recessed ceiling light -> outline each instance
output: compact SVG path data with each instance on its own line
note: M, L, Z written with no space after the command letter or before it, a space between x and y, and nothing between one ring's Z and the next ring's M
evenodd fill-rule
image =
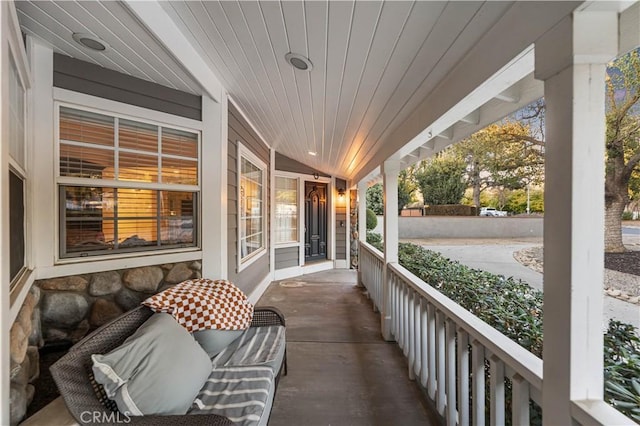
M290 64L295 68L299 70L306 71L312 71L313 65L309 59L302 55L289 52L285 56L286 61Z
M109 47L108 43L93 35L85 33L73 33L72 37L74 41L87 48L96 51L102 52L108 49Z
M313 151L308 151L308 154L312 156L316 156L317 154L317 152Z

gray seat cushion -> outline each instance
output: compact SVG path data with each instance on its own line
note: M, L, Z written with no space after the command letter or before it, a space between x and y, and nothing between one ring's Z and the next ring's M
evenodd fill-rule
M170 414L182 415L186 413L210 372L211 366L209 357L191 335L168 314L158 313L152 316L132 335L119 347L105 355L97 354L92 355L94 376L97 382L102 384L108 397L116 401L119 411L129 415Z
M272 368L265 366L255 366L251 367L230 367L214 368L209 377L195 399L189 414L215 414L225 416L235 423L246 426L253 426L266 424L274 393L274 374Z
M241 337L237 339L212 359L212 365L214 368L219 367L228 367L245 366L262 365L271 367L276 375L278 373L283 361L284 357L286 342L285 333L285 327L281 326L264 326L262 327L251 327L244 332Z

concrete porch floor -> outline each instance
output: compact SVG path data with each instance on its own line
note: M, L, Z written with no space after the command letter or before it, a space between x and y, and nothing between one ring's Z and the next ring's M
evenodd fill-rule
M257 305L277 306L286 316L287 337L288 374L280 380L269 424L275 426L306 425L440 425L439 419L416 384L408 380L407 365L400 349L393 343L386 342L381 338L379 314L373 312L371 303L356 286L356 272L347 270L329 270L272 283Z

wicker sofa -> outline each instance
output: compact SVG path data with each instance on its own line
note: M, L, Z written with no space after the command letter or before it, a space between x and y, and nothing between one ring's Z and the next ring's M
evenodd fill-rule
M124 423L142 425L226 425L234 423L225 416L214 414L160 415L129 416L119 413L116 404L106 396L103 388L94 380L91 355L107 353L119 346L143 324L154 313L146 306L139 306L96 330L75 345L51 367L51 373L70 412L79 424L119 424ZM256 307L254 313L251 327L285 326L284 316L274 307ZM270 401L258 424L267 423L278 380L283 373L286 375L286 348L284 356L276 371L273 386L273 395L269 395Z

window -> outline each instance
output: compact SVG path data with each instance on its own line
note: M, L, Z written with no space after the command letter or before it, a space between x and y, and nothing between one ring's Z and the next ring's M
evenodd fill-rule
M199 188L199 133L94 112L59 106L59 176L58 180L60 203L60 255L65 258L113 253L197 246L196 217Z
M275 244L294 243L298 241L298 181L296 178L276 177L275 200Z
M25 197L26 175L26 138L25 134L26 108L26 91L12 55L10 55L10 73L9 77L10 99L8 103L10 120L9 125L9 152L10 156L9 179L9 211L10 228L9 232L10 244L10 275L11 287L13 288L26 268L26 214Z
M265 196L266 192L264 186L266 174L266 165L252 153L238 143L239 149L238 161L239 177L238 190L239 216L238 237L239 269L249 264L262 253L266 252L265 245Z

